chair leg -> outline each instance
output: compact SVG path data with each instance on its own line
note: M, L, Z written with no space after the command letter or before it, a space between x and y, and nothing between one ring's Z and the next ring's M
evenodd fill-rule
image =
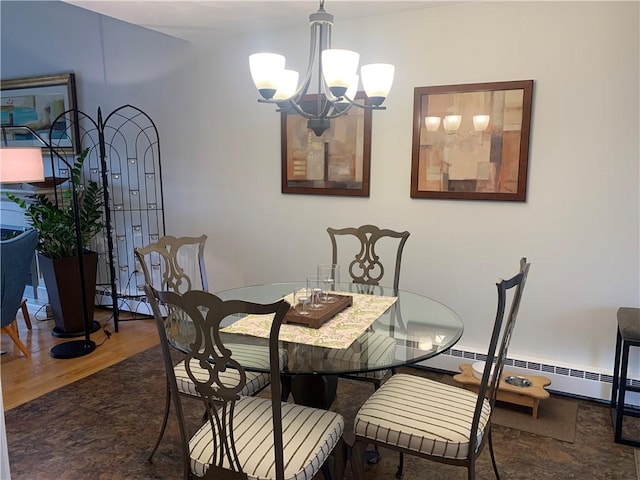
M321 467L321 471L325 480L333 480L333 475L330 466L328 462L325 462Z
M27 306L26 299L23 299L20 306L27 329L32 330L32 325Z
M500 478L495 458L493 445L491 429L489 429L488 436L489 448L491 460L494 472L497 480L500 480Z
M345 473L346 469L347 457L347 446L345 441L342 437L334 449L333 453L334 459L334 472L336 480L343 480Z
M356 439L353 445L351 453L351 467L353 474L355 480L364 480L365 476L364 468L365 464L365 457L366 443Z
M20 339L17 333L17 327L13 326L16 323L15 320L9 325L1 328L3 332L7 333L16 345L22 352L26 357L30 357L31 355L29 351Z
M376 464L381 460L381 456L378 445L374 445L374 450L367 450L365 455L366 457L366 462L371 465ZM374 386L374 391L376 391L380 388L381 384L381 380L374 380L373 384Z
M163 437L165 432L168 420L170 407L170 402L171 396L169 382L167 377L165 388L165 403L164 416L161 428L158 435L156 442L152 450L148 456L146 461L150 463L155 453L158 448Z
M399 452L399 462L398 467L396 473L396 479L401 480L403 477L404 454L403 452Z
M343 480L346 468L347 448L343 438L340 439L329 457L333 459L333 469L330 467L329 462L325 462L321 467L321 471L325 480Z

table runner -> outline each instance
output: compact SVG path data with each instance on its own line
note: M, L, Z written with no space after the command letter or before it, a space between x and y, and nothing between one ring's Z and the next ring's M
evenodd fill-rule
M282 324L278 340L324 347L342 349L348 347L378 318L391 306L396 302L397 297L380 296L342 292L332 292L341 295L351 295L353 299L353 305L339 313L318 329L292 324ZM221 330L221 332L250 335L265 338L269 338L273 315L248 315L229 326ZM289 303L293 303L293 293L284 297Z

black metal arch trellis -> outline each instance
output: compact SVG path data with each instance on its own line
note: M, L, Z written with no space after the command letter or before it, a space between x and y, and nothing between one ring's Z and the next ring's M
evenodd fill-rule
M141 289L143 282L142 272L137 268L134 253L134 247L142 247L165 235L164 209L160 149L158 132L154 123L147 114L138 108L128 104L115 109L103 119L102 112L98 107L97 122L80 110L74 109L62 113L53 121L49 133L51 147L57 150L63 144L73 138L77 139L76 153L89 148L83 171L83 182L95 181L103 186L104 196L103 219L105 227L90 243L89 248L98 253L98 263L96 304L113 308L114 328L117 333L120 310L138 311L145 293ZM69 177L70 171L51 153L52 177ZM58 186L54 192L55 202L62 201ZM149 313L144 305L143 313Z

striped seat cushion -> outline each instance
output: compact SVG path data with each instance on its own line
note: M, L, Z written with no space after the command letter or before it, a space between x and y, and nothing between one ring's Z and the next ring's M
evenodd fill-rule
M284 448L285 480L311 480L318 471L341 438L344 428L344 421L342 416L334 412L312 408L290 403L282 403L283 442ZM240 462L249 479L275 479L275 470L271 400L259 397L242 397L235 406L234 418L235 444ZM213 450L211 425L207 421L189 441L192 473L202 477L212 462ZM226 459L224 466L229 467Z
M464 389L411 375L397 374L392 377L366 401L356 416L354 430L357 436L429 455L455 459L464 459L468 457L471 425L473 418L477 395ZM478 444L479 446L490 416L490 404L485 399L478 431Z
M395 339L385 335L373 332L366 332L356 341L357 343L346 349L329 349L328 358L335 362L339 362L347 370L351 364L354 369L359 365L366 362L370 369L379 366L388 366L393 364L396 352L396 343ZM355 377L361 377L373 379L382 379L389 370L378 370L376 371L349 375ZM360 348L353 348L358 345Z
M269 347L251 345L237 344L224 345L231 350L233 358L243 365L269 369ZM250 396L262 390L270 381L270 375L266 373L246 372L246 384L240 394ZM193 396L198 396L194 383L191 380L186 371L185 360L174 366L174 371L176 378L178 389L181 393ZM197 360L191 358L190 365L192 371L198 379L204 382L208 381L209 373L200 367ZM235 385L239 377L238 372L232 369L228 369L219 376L225 385ZM286 357L286 351L281 351L281 362L284 362Z

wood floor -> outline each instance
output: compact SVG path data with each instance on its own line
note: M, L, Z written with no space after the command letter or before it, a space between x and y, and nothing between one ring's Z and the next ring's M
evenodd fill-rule
M39 320L46 316L36 311L30 313L33 330L27 330L22 313L18 312L17 319L20 337L31 353L31 357L26 358L6 333L1 334L0 350L8 352L0 356L1 379L4 407L6 411L63 386L90 375L158 344L158 336L154 320L150 318L123 321L123 318L130 318L130 314L121 312L118 333L114 333L111 310L96 308L94 319L111 333L109 338L102 328L90 336L97 346L93 352L82 357L71 359L55 359L50 356L50 348L57 343L78 339L58 338L52 336L53 320Z

